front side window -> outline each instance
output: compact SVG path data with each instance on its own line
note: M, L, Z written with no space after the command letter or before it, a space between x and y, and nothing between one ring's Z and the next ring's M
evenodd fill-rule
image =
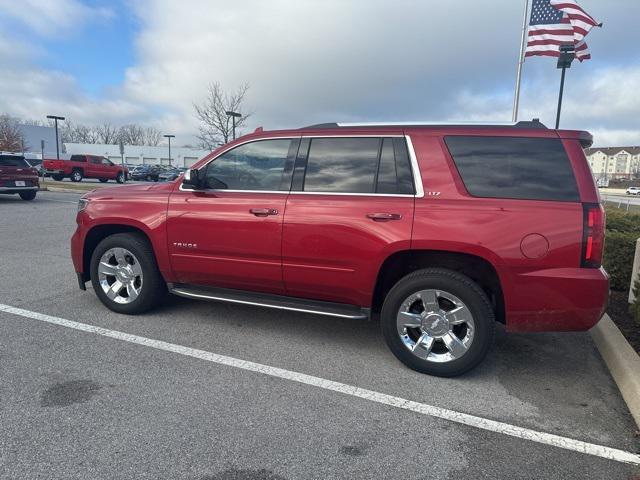
M212 189L278 191L289 151L291 139L276 139L259 141L241 145L227 152L208 164L204 173L205 183L205 188Z
M114 164L108 159L103 157L102 160L102 164L109 166L113 166Z

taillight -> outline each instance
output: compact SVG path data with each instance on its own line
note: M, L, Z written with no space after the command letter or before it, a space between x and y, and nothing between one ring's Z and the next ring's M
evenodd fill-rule
M582 249L581 266L585 268L598 268L601 266L604 248L605 224L605 213L601 204L583 204L583 242Z

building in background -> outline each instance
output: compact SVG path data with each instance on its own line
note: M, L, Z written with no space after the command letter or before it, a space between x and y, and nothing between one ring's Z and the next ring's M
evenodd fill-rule
M611 147L589 148L584 151L593 174L597 180L622 179L632 179L640 176L640 145L633 147Z
M140 146L124 145L124 163L131 165L140 165L144 164L163 165L169 165L168 146ZM121 163L120 145L65 143L65 158L69 158L71 154L87 154L103 156L108 158L115 163ZM177 167L190 167L200 159L209 154L210 150L204 150L185 147L177 147L171 146L171 165Z
M41 142L44 141L44 149L45 157L55 157L56 153L56 140L54 127L18 124L24 138L24 143L23 152L37 154L38 158L41 156ZM60 145L60 151L62 154L62 145Z

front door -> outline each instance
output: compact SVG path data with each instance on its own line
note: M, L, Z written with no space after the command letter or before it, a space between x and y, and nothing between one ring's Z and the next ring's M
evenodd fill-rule
M400 134L379 137L367 137L303 138L295 168L292 191L287 200L283 234L283 271L285 286L288 295L366 306L370 305L377 274L383 262L394 252L409 249L413 221L415 188L405 139Z
M168 208L168 245L172 268L179 283L215 286L279 294L283 292L281 253L282 225L287 196L289 192L294 158L299 141L289 138L276 138L245 143L225 152L199 169L199 177L206 179L203 191L176 189L170 197Z

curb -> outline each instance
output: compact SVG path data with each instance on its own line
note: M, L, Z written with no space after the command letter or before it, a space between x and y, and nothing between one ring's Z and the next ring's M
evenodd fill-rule
M66 188L52 187L48 187L44 189L39 189L42 191L60 192L65 193L75 193L82 194L87 193L93 190L73 189Z
M640 357L626 340L620 331L606 313L602 319L589 331L598 349L617 385L636 423L640 429Z

